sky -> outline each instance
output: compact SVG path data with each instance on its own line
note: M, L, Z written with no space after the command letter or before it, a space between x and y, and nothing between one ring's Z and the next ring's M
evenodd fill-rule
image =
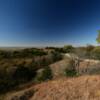
M17 46L61 46L69 44L71 44L75 46L80 46L90 44L96 45L97 30L99 30L100 28L100 0L0 0L0 46L12 46L16 47Z

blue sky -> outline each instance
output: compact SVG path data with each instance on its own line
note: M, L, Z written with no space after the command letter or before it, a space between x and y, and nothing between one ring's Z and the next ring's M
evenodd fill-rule
M90 44L96 44L97 30L99 30L100 28L100 0L0 0L0 46L46 46L50 46L54 45L55 46L62 46L66 44L72 44L76 46Z

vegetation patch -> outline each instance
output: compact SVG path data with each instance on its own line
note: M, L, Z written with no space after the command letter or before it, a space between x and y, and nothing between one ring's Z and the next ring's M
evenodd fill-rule
M47 68L46 66L43 70L42 69L40 73L38 73L38 74L36 78L36 79L38 82L45 81L49 80L53 78L51 69L49 69L51 68L47 66Z

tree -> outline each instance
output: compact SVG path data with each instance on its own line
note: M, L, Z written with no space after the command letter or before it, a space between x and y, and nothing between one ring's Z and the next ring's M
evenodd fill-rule
M97 43L100 44L100 30L98 30L98 35L96 39Z

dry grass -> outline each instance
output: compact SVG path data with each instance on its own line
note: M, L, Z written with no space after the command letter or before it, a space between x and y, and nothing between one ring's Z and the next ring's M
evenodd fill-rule
M82 76L74 78L62 78L50 81L35 85L34 87L34 85L29 88L26 89L21 91L12 93L8 93L8 95L6 95L6 99L3 100L12 100L10 99L14 97L18 96L16 97L22 96L20 97L24 96L23 93L24 95L27 91L32 90L34 91L33 97L32 95L30 99L24 99L27 100L100 100L100 76L96 75L98 76L94 75L96 76ZM19 98L18 100L20 100ZM25 96L26 98L26 95Z
M44 83L37 85L34 87L37 91L34 95L30 100L100 100L100 76L80 76L82 77L75 78L71 78L67 79L65 78L52 81Z

